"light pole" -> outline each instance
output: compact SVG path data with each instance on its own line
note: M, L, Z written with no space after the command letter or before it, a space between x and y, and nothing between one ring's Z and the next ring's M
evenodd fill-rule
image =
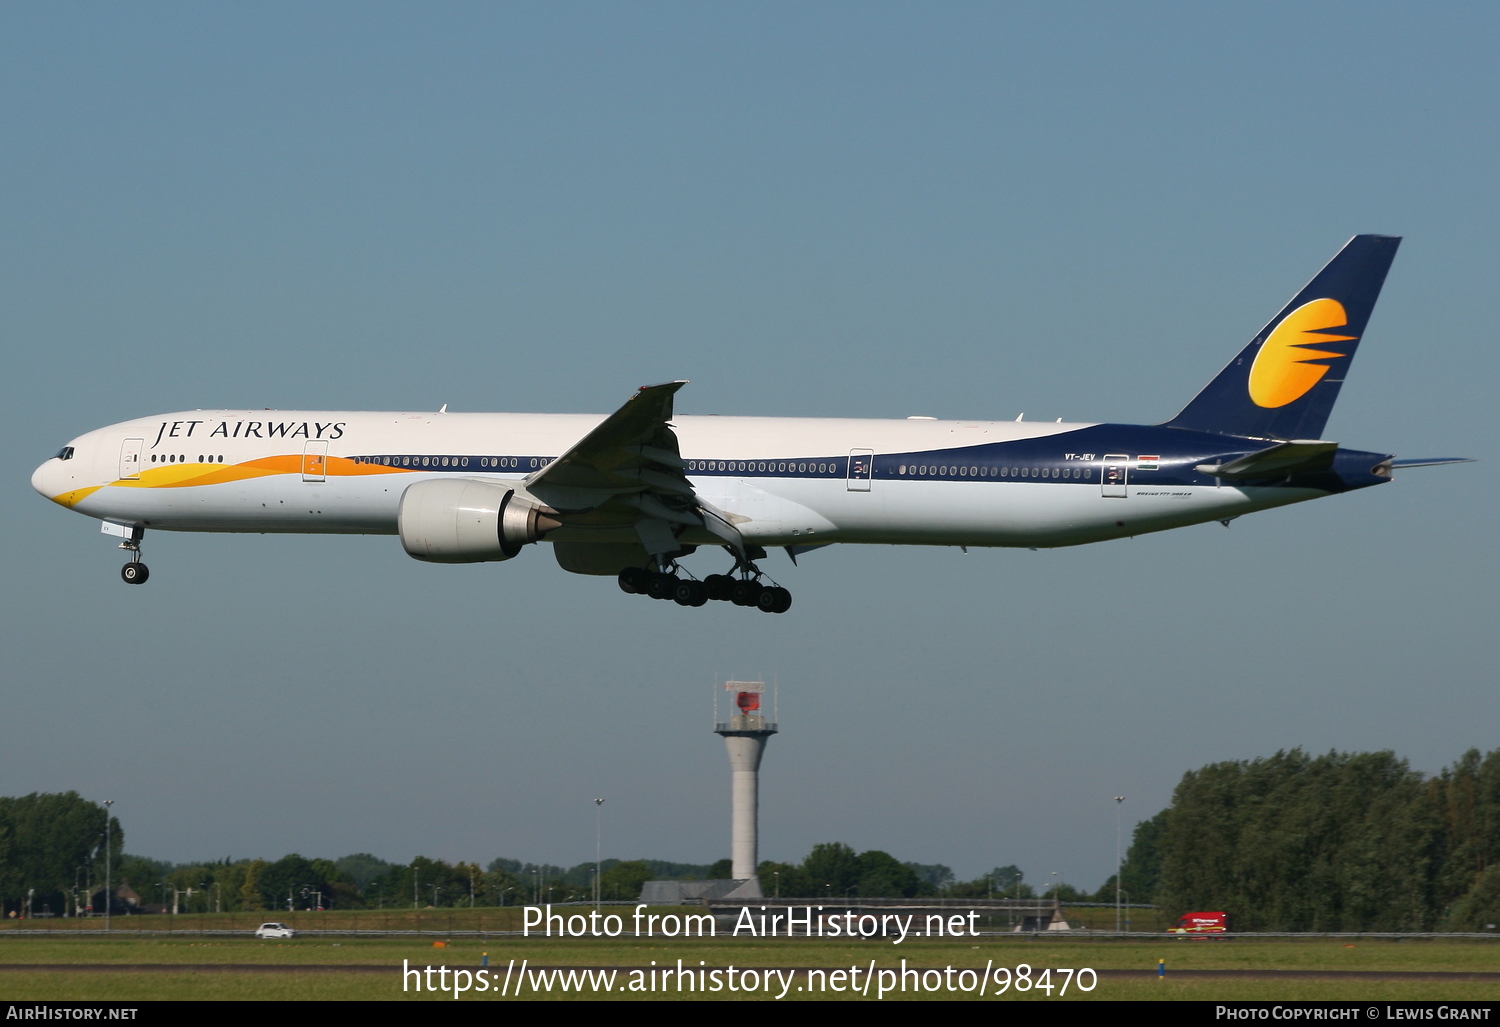
M1116 929L1117 933L1121 931L1121 883L1122 861L1122 806L1125 796L1114 796L1117 806L1117 862L1116 883Z
M105 834L106 864L105 925L105 931L110 932L110 919L112 903L111 852L110 810L114 800L105 800L106 814Z
M602 896L601 864L602 862L602 805L606 799L595 797L594 802L596 809L596 845L595 890L596 911L600 908Z

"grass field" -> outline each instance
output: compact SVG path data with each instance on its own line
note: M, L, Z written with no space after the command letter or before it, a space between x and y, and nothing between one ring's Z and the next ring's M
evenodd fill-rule
M0 975L4 999L19 1001L61 1000L78 1001L242 1000L321 1001L454 1001L451 995L403 993L394 978L388 982L352 975L289 973L265 977L222 973L162 973L125 977L118 974L25 972ZM1071 993L1057 1001L1123 1000L1160 1001L1245 1001L1348 1000L1362 1003L1380 1001L1496 1001L1497 993L1493 985L1461 984L1362 982L1356 984L1316 981L1169 981L1105 981L1089 994ZM557 993L525 996L529 1000L701 1000L704 996L689 994L582 995ZM966 994L889 994L883 1001L910 1000L1047 1001L1040 993L974 999ZM792 991L782 1001L836 999L874 1001L875 997ZM774 995L707 995L716 1000L775 1001ZM504 1002L512 1000L468 993L460 1002Z
M1093 992L1068 991L1067 1000L1111 999L1290 1000L1300 999L1500 1001L1500 982L1281 978L1206 978L1174 976L1182 971L1314 972L1319 971L1500 973L1500 944L1474 940L1392 940L1128 939L1039 938L909 939L898 946L886 941L838 942L825 939L576 939L455 937L436 948L431 938L303 937L287 941L259 941L250 937L72 936L60 931L45 935L0 932L0 998L15 1000L286 999L454 1000L452 996L402 990L402 963L476 969L487 951L492 972L503 974L512 959L536 967L622 967L616 984L624 984L630 968L663 966L764 968L867 968L872 958L880 969L957 967L982 970L990 960L994 966L1146 971L1166 959L1167 978L1101 976ZM805 979L799 975L785 998L850 998L850 993L797 992ZM611 998L695 998L697 993L635 994L616 989ZM974 994L939 992L885 997L976 998ZM1040 992L1019 994L1012 988L1001 1001L1045 999ZM462 1001L505 1001L490 993L469 992ZM768 995L725 992L708 997L766 999ZM606 997L555 991L537 998Z
M284 912L119 916L113 918L113 928L121 933L139 930L163 931L252 930L266 920L280 920L302 931L396 930L439 931L519 931L522 926L522 907L366 910L288 913ZM0 919L0 936L9 931L61 933L102 930L102 918L70 918ZM1071 908L1066 912L1071 925L1098 930L1114 930L1115 910L1101 907ZM1130 929L1146 934L1163 934L1169 925L1169 917L1155 910L1137 909L1130 912ZM606 912L631 913L633 905L606 907ZM578 907L559 907L558 912L576 912ZM955 910L965 909L961 902L953 902ZM1003 922L995 926L1003 930L1007 925Z

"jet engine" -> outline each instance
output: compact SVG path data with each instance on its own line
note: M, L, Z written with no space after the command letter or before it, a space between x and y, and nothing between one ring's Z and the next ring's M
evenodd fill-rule
M411 557L428 562L461 563L508 560L518 554L524 545L540 541L548 531L561 526L553 510L507 484L481 480L460 478L427 480L411 484L402 495L398 516L398 530L404 548Z

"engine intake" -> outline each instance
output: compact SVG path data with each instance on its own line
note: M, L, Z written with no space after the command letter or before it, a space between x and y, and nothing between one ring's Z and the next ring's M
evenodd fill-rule
M413 483L402 495L398 516L398 530L404 548L411 557L428 562L460 563L508 560L518 554L524 545L540 541L546 533L560 526L554 511L506 484L472 479L438 479Z

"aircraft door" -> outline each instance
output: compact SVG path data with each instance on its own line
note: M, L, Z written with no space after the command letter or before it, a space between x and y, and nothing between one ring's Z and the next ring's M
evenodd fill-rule
M1119 454L1108 454L1103 457L1102 496L1108 498L1127 498L1127 491L1129 456Z
M140 460L144 445L144 439L134 438L124 440L120 457L118 478L122 480L138 480L140 476Z
M302 481L307 482L324 482L326 478L326 473L328 441L308 441L305 446L302 464Z
M855 449L850 451L847 476L847 490L867 492L871 489L874 450L865 449Z

